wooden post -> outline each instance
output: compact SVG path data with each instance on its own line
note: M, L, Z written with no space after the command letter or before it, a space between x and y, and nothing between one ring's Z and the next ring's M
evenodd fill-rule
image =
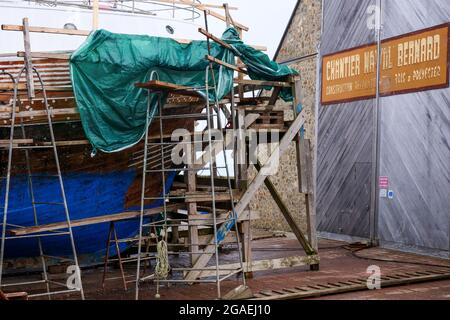
M92 4L93 14L93 19L92 28L93 30L97 30L99 27L99 0L93 0L93 6Z
M238 232L241 240L242 250L242 255L244 266L246 269L245 276L249 279L253 278L253 272L251 268L253 263L252 246L251 220L251 214L248 221L244 221L238 224Z
M300 132L296 137L297 165L299 188L300 192L305 195L305 199L307 220L308 236L309 242L314 250L318 252L318 247L316 227L316 213L314 191L313 163L310 140L304 138ZM293 109L294 115L298 114L300 105L303 113L305 106L302 105L302 85L300 76L293 79L293 96L294 94ZM317 270L318 266L311 266L311 270Z
M306 163L302 163L302 167L306 167L307 176L306 178L308 182L307 185L307 193L305 193L305 200L306 206L308 234L309 240L313 248L318 252L318 246L316 224L316 212L314 188L313 169L313 163L310 140L304 140L303 144L304 146L305 157L304 158Z
M244 98L244 90L243 85L239 84L238 86L239 96L240 99ZM240 37L241 40L243 40L243 30L239 28L236 30L238 30ZM244 75L242 73L238 73L238 78L239 80L243 80L244 79ZM241 63L241 61L238 57L237 59L237 65L240 65Z
M301 133L298 133L295 139L297 156L297 168L299 188L300 193L307 193L308 189L306 177L307 176L306 172L307 172L305 167L301 165L301 161L304 156L304 146L302 142L302 138ZM296 76L293 80L292 93L294 98L293 103L293 112L295 117L298 114L299 108L302 104L302 98L301 94L302 90L301 83L301 78Z
M33 66L31 56L31 49L29 29L29 25L28 18L23 18L23 25L24 47L24 57L26 77L26 83L28 94L29 101L36 97L35 96L33 70Z
M193 141L190 152L190 157L188 169L191 169L186 172L187 178L187 192L196 192L197 186L196 171L193 171L194 166L193 166L196 154L195 153L195 146ZM199 252L199 241L198 226L189 226L189 238L190 252ZM188 215L189 223L192 222L190 217L197 215L197 202L191 202L187 204L188 210ZM191 254L191 261L193 266L196 263L199 257L199 254ZM195 131L195 125L194 128Z

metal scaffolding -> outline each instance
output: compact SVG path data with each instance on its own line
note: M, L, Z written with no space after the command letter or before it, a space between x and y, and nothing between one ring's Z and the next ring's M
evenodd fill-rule
M223 155L225 166L220 168L225 169L230 203L234 213L234 199L230 172L226 155L224 141L213 140L213 131L223 132L220 110L217 99L213 105L209 102L210 90L216 97L216 86L210 86L207 79L205 86L206 96L206 113L202 113L206 120L206 127L205 132L207 136L208 156L209 162L201 166L191 166L187 165L183 168L166 170L166 155L164 147L169 143L164 140L164 121L180 116L163 116L163 105L161 96L165 93L177 93L177 90L155 90L149 89L149 104L147 110L147 119L149 119L150 107L150 94L158 94L158 99L160 138L159 144L161 164L155 169L149 169L148 153L149 145L158 145L158 143L150 143L147 129L145 140L143 166L143 174L141 204L141 214L138 247L136 290L136 299L139 299L139 287L142 280L149 278L141 275L141 263L143 228L162 228L160 241L167 243L168 239L169 228L185 227L189 229L200 224L198 218L194 223L188 216L184 219L169 219L166 204L172 201L186 200L186 196L176 197L171 197L169 192L163 187L163 194L161 198L146 197L145 188L148 173L160 173L162 178L162 185L166 186L166 172L184 172L184 174L196 174L201 171L208 172L210 177L211 217L204 219L200 225L211 227L213 231L214 242L215 280L160 279L155 275L151 277L157 284L157 294L159 294L159 284L180 283L215 283L217 287L217 297L222 298L221 282L241 272L244 287L246 281L243 272L243 264L240 239L237 231L235 238L239 253L239 262L241 267L237 269L227 270L220 269L219 252L220 241L218 234L218 226L228 223L237 224L237 216L234 214L231 219L220 219L217 214L216 201L215 170L220 169L216 164L217 156L213 151L213 145L218 143L222 145L221 151ZM164 220L145 224L144 219L145 202L149 200L158 200L164 201ZM197 248L204 244L192 242L183 246L188 249L186 253L194 261L195 257L205 253ZM193 271L193 268L172 268L171 272L184 272ZM211 65L206 68L206 79L213 75ZM193 92L203 88L183 88L184 91L189 90ZM168 256L181 254L178 252L167 252ZM196 268L195 271L205 271L211 268ZM221 277L221 271L230 271L225 276ZM158 251L157 260L164 259ZM157 74L153 73L151 78L153 81ZM193 149L195 142L191 142Z
M37 69L32 67L31 62L29 60L19 73L16 79L10 74L8 74L14 83L14 91L13 100L11 111L9 144L7 148L8 154L8 160L6 174L2 179L6 180L5 187L5 193L3 211L0 254L0 289L17 287L27 285L45 284L45 292L28 295L29 298L33 298L45 296L50 297L58 294L79 293L84 300L84 293L81 278L81 273L78 261L73 233L60 165L53 127L51 113L49 107L45 86L40 74ZM19 226L8 223L9 205L11 185L11 173L13 169L13 151L23 151L26 164L28 184L35 226L39 226L39 214L37 206L42 205L56 207L62 207L64 211L63 216L67 224L66 231L57 231L43 232L32 235L8 235L8 228L22 228L26 226ZM16 111L18 99L18 88L19 82L24 72L28 75L35 73L41 86L47 118L47 123L51 140L50 144L40 143L35 142L35 145L22 145L15 138L15 132L16 126L20 126L23 141L27 140L26 129L21 119L21 124L16 124ZM4 259L7 241L12 241L26 238L29 239L36 239L43 273L43 280L23 282L19 283L5 283L3 278L4 268ZM37 201L37 196L33 186L33 181L34 177L31 164L31 152L36 149L51 149L53 153L56 169L56 175L47 175L47 177L53 177L58 180L60 191L61 202L41 202ZM54 281L49 279L47 271L47 259L69 262L75 267L76 285L72 286ZM45 249L41 239L47 237L57 237L55 236L69 237L73 258L49 256L45 254ZM53 290L51 285L64 289ZM29 90L30 99L35 94Z

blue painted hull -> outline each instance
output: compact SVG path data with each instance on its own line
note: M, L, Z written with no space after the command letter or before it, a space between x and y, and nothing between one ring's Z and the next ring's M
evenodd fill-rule
M127 208L126 199L126 194L136 179L136 169L103 173L64 174L63 177L71 220L76 220L93 217L139 210L139 206ZM34 226L34 221L27 175L16 175L12 177L9 201L8 224L23 226ZM73 228L77 252L79 256L90 256L89 260L98 262L104 256L109 229L109 223L103 223L89 226ZM57 178L43 175L33 178L33 188L37 202L61 202L60 190ZM6 241L5 258L9 259L39 256L38 243L36 239L16 239ZM44 254L52 256L68 256L72 254L69 236L42 237ZM42 205L37 205L38 216L40 225L65 221L65 214L62 206ZM119 239L137 236L139 223L138 220L118 222L116 226ZM174 180L174 174L166 180L166 192L169 192ZM159 207L163 205L162 201L157 201L147 206L149 208ZM4 197L5 185L4 181L0 194ZM121 250L127 249L125 244L121 244ZM115 248L111 247L111 253L115 254ZM3 219L3 209L0 218Z

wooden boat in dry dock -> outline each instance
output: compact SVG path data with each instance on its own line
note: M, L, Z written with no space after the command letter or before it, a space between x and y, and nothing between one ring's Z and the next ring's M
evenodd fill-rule
M53 125L57 142L62 173L72 221L101 216L119 214L126 212L139 212L141 194L143 141L125 151L107 154L100 152L92 159L92 147L86 139L71 88L67 61L42 59L34 62L35 67L45 71L44 82L49 83L58 76L58 88L54 87L47 91L50 105L53 109ZM33 174L33 188L37 199L40 225L45 225L61 221L63 214L62 208L44 204L55 202L59 199L59 185L54 176L55 166L51 149L32 150L31 170ZM9 224L21 226L34 226L25 157L14 153L9 208ZM25 145L35 145L35 141L42 141L48 137L48 128L42 94L38 93L34 101L28 101L26 91L21 90L17 113L18 121L26 127L27 138L23 139L21 129L15 130L17 141ZM103 256L109 228L109 223L104 223L74 228L74 235L79 256L84 257L84 263L95 263ZM7 146L10 129L9 123L12 94L9 90L3 90L0 96L1 109L0 116L0 145L2 149L0 153L0 176L6 176ZM170 98L164 109L164 115L199 113L205 107L195 98L174 97ZM7 258L33 257L40 256L36 240L21 239L8 241L5 253ZM49 256L63 256L71 254L70 245L57 237L49 237L42 240ZM195 118L163 120L164 134L169 137L175 128L184 128L194 131ZM117 222L118 238L131 238L136 235L139 222L135 220ZM162 174L153 174L146 187L151 197L160 197L162 193ZM150 149L150 169L161 169L161 153L159 145ZM23 61L0 61L0 70L15 74L22 65ZM150 141L159 142L160 136L159 122L155 120L149 131ZM175 174L166 174L166 193L170 190ZM10 89L7 74L0 74L2 88ZM147 202L147 209L162 207L162 201ZM170 156L172 149L165 151L167 168L171 168ZM3 178L1 186L2 204L4 195L5 181Z

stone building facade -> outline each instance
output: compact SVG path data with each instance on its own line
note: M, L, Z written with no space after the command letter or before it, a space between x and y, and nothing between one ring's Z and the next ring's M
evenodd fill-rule
M303 97L303 106L307 111L308 118L305 127L305 138L311 140L313 145L315 144L315 111L317 64L317 47L320 40L322 8L321 0L299 0L288 24L275 56L277 62L284 63L299 71L302 77ZM304 196L299 193L295 146L293 142L290 149L281 159L278 174L271 178L289 209L294 215L299 225L306 231L306 218L304 200ZM254 227L272 230L290 231L289 227L267 189L263 186L251 204L251 209L259 212L261 216L260 220L254 223ZM251 166L250 175L250 181L255 175L256 171ZM290 121L293 117L292 112L287 112L286 116Z

